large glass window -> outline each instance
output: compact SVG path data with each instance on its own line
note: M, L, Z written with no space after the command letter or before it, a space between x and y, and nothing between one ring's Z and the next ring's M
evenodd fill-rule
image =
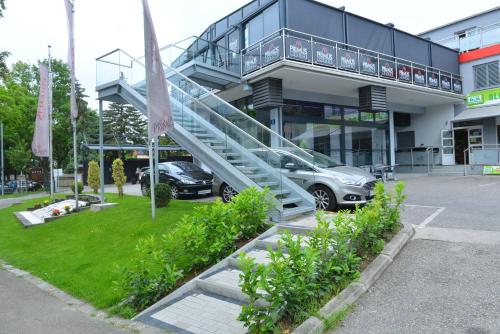
M255 17L248 22L245 26L245 47L251 46L266 36L278 30L279 30L279 9L278 3L274 4Z
M366 127L346 126L345 129L345 164L353 166L385 165L387 160L387 145L386 130L382 129Z

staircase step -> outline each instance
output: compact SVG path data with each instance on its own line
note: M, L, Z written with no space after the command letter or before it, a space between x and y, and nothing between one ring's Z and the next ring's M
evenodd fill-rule
M305 206L304 207L300 207L299 205L299 207L291 208L284 208L282 215L283 217L287 217L288 218L293 216L302 215L300 214L310 213L314 212L314 208Z
M215 151L222 150L229 150L232 148L225 146L210 146L211 149Z
M234 165L238 165L248 162L248 160L239 159L236 159L232 160L226 160L230 163Z
M270 176L270 174L268 173L261 173L257 174L249 174L247 175L251 180L252 178L252 180L265 178Z
M239 153L233 152L230 152L226 153L220 153L219 155L223 157L239 157L242 155Z
M180 329L184 332L189 333L246 333L247 331L244 326L243 322L236 320L242 309L240 301L223 297L201 290L195 290L178 299L174 302L161 308L158 312L153 313L149 316L156 321L169 325L174 328Z
M272 193L276 196L281 196L286 195L291 193L291 191L287 189L279 189L275 190L271 190L270 192Z
M202 139L201 141L206 144L224 144L224 141L223 141L219 139Z
M207 133L195 133L194 135L199 138L213 138L215 137L211 134Z
M285 205L294 204L302 202L302 198L298 197L288 197L280 200L281 204Z
M260 169L260 167L252 166L247 166L237 165L239 166L234 166L239 169L243 172L245 173L245 171L255 171Z
M261 187L271 187L279 185L279 183L275 181L269 181L265 182L257 182L257 184Z

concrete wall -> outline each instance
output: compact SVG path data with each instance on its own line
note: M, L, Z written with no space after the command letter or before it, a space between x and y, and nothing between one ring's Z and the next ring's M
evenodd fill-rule
M499 8L491 12L455 23L446 26L435 30L430 32L421 34L420 36L426 38L430 37L432 41L439 41L443 39L451 37L458 33L478 27L482 27L490 25L496 23L500 22L500 8Z
M441 130L447 129L451 129L450 121L454 116L454 104L447 104L445 105L434 106L426 108L426 109L424 114L411 114L411 126L397 128L397 132L408 131L415 131L415 144L417 147L424 146L428 146L441 147Z
M487 118L483 119L483 143L486 144L497 144L497 122L495 117L490 117L492 118Z

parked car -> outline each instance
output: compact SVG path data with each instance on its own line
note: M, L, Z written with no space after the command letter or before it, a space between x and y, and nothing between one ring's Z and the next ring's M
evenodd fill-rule
M212 195L212 190L213 176L192 163L184 161L177 161L173 162L165 162L159 164L159 174L160 182L169 184L172 192L172 198L177 198L184 195L201 196ZM142 194L145 196L150 186L150 175L149 169L144 171L140 181L141 189Z
M3 188L4 195L5 194L10 194L14 192L15 188L12 187L8 184L10 183L4 183ZM1 193L1 183L0 185L0 195Z
M353 206L356 204L365 204L373 198L373 189L377 181L374 176L362 169L355 167L346 166L325 155L318 152L306 149L305 151L311 154L313 158L305 158L292 149L278 148L271 149L281 157L281 172L293 181L309 192L314 196L317 209L326 210L334 210L341 206ZM237 193L230 185L215 176L213 191L219 194L224 202L229 202Z

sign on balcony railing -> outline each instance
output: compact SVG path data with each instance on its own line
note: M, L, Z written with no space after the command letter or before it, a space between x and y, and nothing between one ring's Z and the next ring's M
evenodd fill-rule
M274 35L242 52L242 74L244 75L280 60L285 59L338 69L381 78L457 93L462 94L462 79L458 76L409 61L325 39L298 32L282 29L280 35Z
M384 78L391 79L393 80L396 79L396 67L395 62L385 59L380 59L379 63L380 69L380 76Z
M338 49L339 64L339 68L346 70L351 71L357 72L358 68L358 61L357 52L352 51L345 49Z
M262 65L265 66L275 62L282 58L282 41L281 36L279 36L267 42L262 44Z
M365 54L360 54L359 58L360 66L360 71L365 74L377 76L378 74L378 70L377 57L371 55Z
M332 67L336 67L336 51L335 53L336 47L328 45L322 43L314 42L314 51L313 55L314 59L314 64L322 66Z
M287 59L291 59L311 63L311 41L302 38L291 36L287 36L285 42L286 51L286 55Z

